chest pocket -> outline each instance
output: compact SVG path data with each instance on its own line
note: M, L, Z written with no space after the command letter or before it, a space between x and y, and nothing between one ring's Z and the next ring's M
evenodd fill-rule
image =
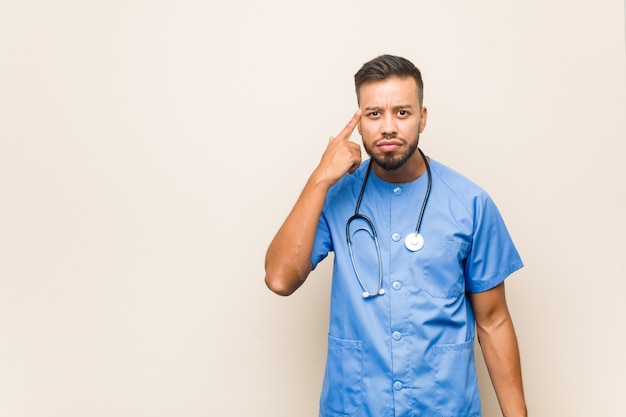
M457 298L463 294L465 289L464 268L465 259L469 250L469 244L465 242L455 241L441 241L437 242L427 242L422 250L422 254L421 260L424 264L424 280L423 287L425 291L433 297L440 298Z

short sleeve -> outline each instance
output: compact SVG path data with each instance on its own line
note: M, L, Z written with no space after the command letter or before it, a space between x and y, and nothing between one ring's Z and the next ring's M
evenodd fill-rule
M498 209L493 201L488 195L485 194L476 198L474 206L474 229L471 248L465 265L466 287L469 292L481 292L491 289L505 280L511 274L524 266Z
M311 257L311 261L314 270L318 264L327 257L328 253L332 250L332 241L331 236L328 225L323 212L319 220L312 252Z

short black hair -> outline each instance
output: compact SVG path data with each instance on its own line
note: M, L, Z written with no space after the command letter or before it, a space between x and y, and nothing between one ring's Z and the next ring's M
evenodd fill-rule
M423 99L423 82L420 70L410 61L404 58L397 56L385 54L377 57L365 63L354 76L357 99L360 102L360 92L362 85L369 82L380 81L393 77L404 78L411 77L416 81L418 98L421 106Z

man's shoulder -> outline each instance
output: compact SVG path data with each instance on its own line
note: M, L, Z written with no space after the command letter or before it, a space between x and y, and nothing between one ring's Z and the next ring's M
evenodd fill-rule
M482 198L489 198L488 193L479 185L467 176L452 168L440 162L431 159L430 164L433 177L435 178L452 193L464 202L469 202L474 201L477 197Z
M461 173L455 169L436 160L431 159L430 164L432 172L439 177L439 179L451 185L458 186L468 186L472 188L476 188L481 189L481 187L466 175Z

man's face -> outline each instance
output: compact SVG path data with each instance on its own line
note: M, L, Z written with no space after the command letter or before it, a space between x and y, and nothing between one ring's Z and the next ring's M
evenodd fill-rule
M402 78L393 77L382 81L369 82L361 86L360 93L360 107L363 112L358 128L365 149L375 163L385 170L390 171L395 170L401 167L412 158L418 145L419 135L424 129L426 122L426 109L421 107L418 96L415 81L412 77Z

